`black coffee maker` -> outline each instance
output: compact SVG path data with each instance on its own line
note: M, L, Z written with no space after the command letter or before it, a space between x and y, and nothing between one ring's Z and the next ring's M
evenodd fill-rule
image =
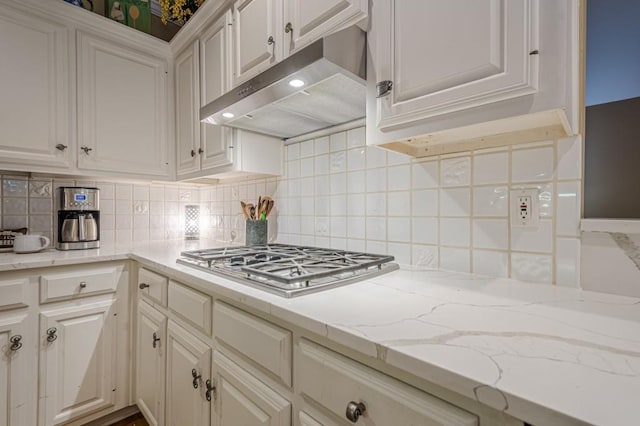
M59 187L58 192L59 206L58 215L56 248L59 250L69 250L98 248L100 232L99 229L99 188L75 187Z

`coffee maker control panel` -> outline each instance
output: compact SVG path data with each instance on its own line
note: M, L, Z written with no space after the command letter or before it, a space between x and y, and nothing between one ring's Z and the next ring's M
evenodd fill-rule
M96 188L64 187L60 189L60 210L66 211L73 210L99 210L99 205L98 196L99 190Z

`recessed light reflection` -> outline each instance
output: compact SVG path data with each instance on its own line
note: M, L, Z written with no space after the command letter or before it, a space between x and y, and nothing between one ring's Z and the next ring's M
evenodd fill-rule
M295 79L293 80L292 80L288 83L293 87L297 87L295 88L301 87L305 85L305 82L299 79Z
M228 112L224 112L222 115L223 117L228 118L233 118L235 115L232 113Z

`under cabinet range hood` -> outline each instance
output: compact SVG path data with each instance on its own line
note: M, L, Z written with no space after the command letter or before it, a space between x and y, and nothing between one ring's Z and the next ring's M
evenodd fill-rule
M359 119L365 117L366 87L366 33L357 27L351 27L319 40L293 54L284 60L201 108L200 119L207 123L232 127L287 139Z

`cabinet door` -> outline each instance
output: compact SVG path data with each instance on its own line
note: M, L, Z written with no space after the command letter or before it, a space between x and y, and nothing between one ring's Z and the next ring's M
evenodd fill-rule
M30 397L35 389L35 383L31 379L30 371L37 361L34 346L36 339L35 330L28 330L26 324L26 315L0 314L0 426L23 425L35 424L34 412ZM29 388L34 385L34 389Z
M200 42L201 92L201 106L208 104L228 91L230 87L231 65L231 36L232 32L231 17L231 12L227 11L202 37ZM201 123L201 146L203 151L201 157L201 166L204 171L233 163L233 151L230 147L231 130L227 127Z
M206 345L186 330L172 322L169 321L167 338L166 409L166 426L182 426L186 425L203 426L210 424L210 413L211 403L205 399L206 381L210 379L211 355L211 348Z
M115 398L115 388L117 343L115 339L116 328L114 299L100 302L40 312L40 412L41 426L48 426L62 424L90 413L113 406Z
M71 146L69 84L69 52L67 31L65 26L44 17L24 13L4 5L0 10L0 92L0 127L2 134L0 141L0 165L5 168L31 170L40 165L39 170L59 172L71 166L73 159Z
M246 371L224 354L216 351L214 357L214 374L216 378L216 393L215 410L213 426L287 426L291 424L291 403L285 399L262 382Z
M282 25L282 0L237 0L234 6L233 67L234 65L233 86L235 87L281 60L282 56L282 35L284 31Z
M198 42L196 41L186 48L175 60L176 111L177 169L178 174L183 174L200 170L200 153L199 90Z
M328 0L322 1L296 0L285 0L284 8L285 26L291 24L289 32L285 34L284 44L287 55L316 40L336 29L353 24L367 16L367 2L363 0Z
M387 129L414 121L481 106L504 100L535 93L537 89L537 55L530 55L531 51L537 48L538 0L453 0L444 2L439 0L383 0L376 3L370 48L378 81L390 80L394 84L388 95L377 100L377 128Z
M97 38L79 31L77 35L78 50L77 55L78 67L78 167L82 169L158 177L167 177L169 172L167 142L168 105L167 98L167 61L118 44L114 41Z
M140 302L138 307L137 318L136 351L136 403L151 426L163 425L164 420L165 360L167 320L165 316L144 302Z

